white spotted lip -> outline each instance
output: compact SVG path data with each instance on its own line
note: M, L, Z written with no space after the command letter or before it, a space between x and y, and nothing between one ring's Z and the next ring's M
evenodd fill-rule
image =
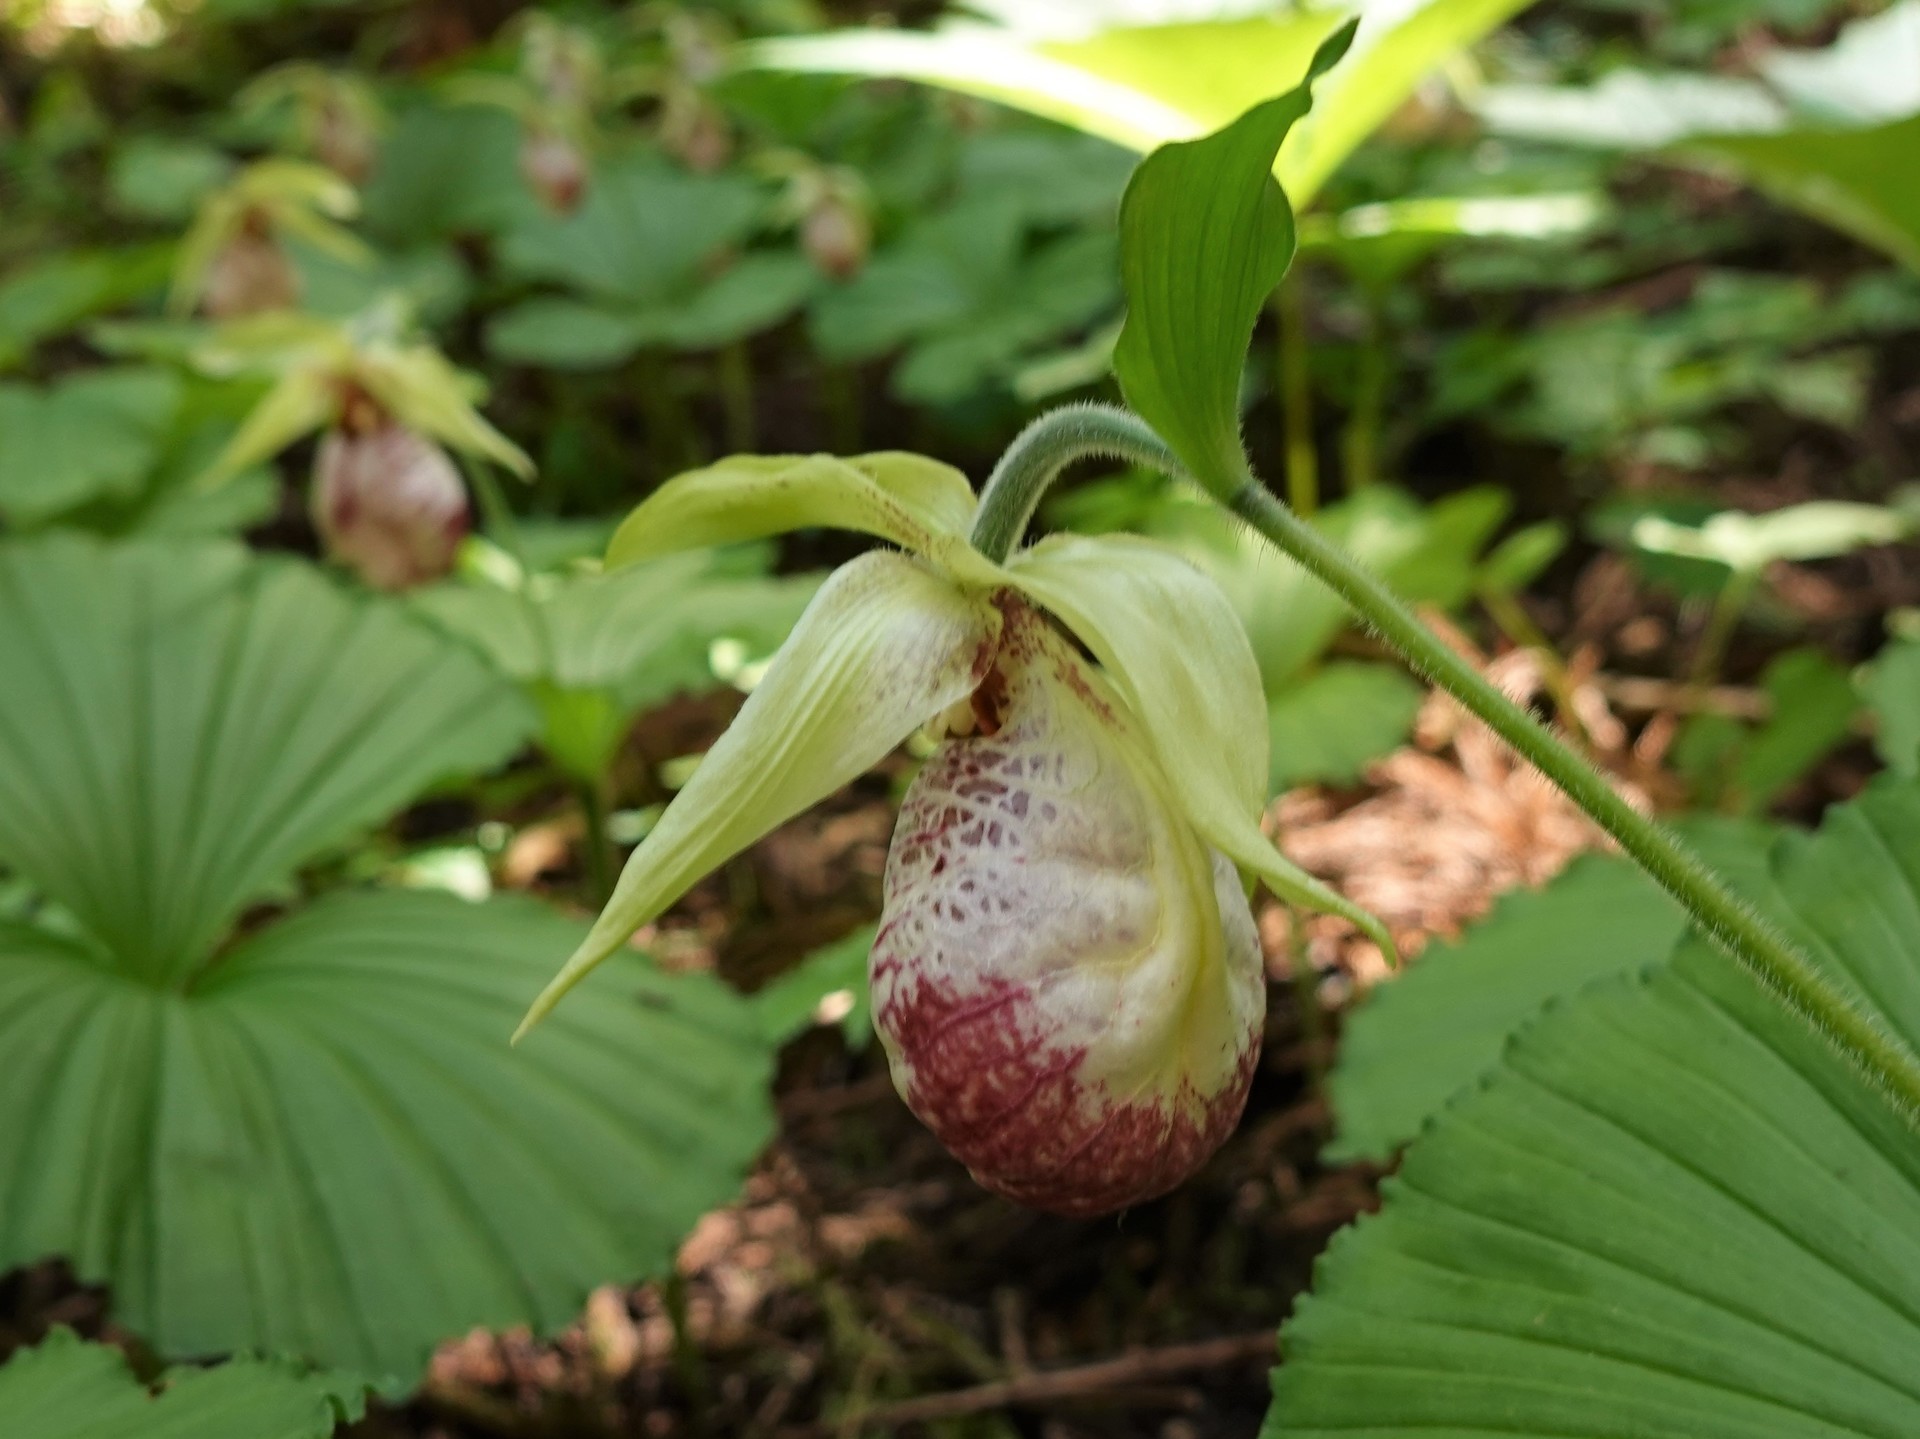
M469 504L459 473L439 444L384 416L365 429L333 429L323 439L316 456L311 497L311 517L332 558L355 569L369 585L398 591L439 578L450 571L469 523Z
M1264 969L1252 918L1236 872L1186 822L1125 704L1042 614L1009 595L999 599L1006 623L992 669L974 697L977 732L943 741L908 791L888 859L883 920L870 963L876 1023L904 1100L985 1187L1039 1209L1091 1218L1161 1194L1182 1182L1219 1146L1238 1120L1254 1070L1265 1003Z

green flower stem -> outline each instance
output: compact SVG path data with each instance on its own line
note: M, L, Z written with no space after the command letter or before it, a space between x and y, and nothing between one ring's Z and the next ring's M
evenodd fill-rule
M1713 599L1711 610L1691 663L1687 687L1689 696L1696 699L1717 682L1735 631L1760 577L1756 570L1735 570Z
M1415 670L1447 692L1552 781L1690 914L1697 925L1766 989L1816 1028L1912 1121L1920 1120L1920 1058L1826 979L1810 960L1732 893L1710 869L1662 826L1636 812L1603 777L1427 629L1384 583L1306 521L1275 499L1249 473L1227 507L1335 592ZM1077 459L1109 455L1191 480L1177 457L1140 417L1112 406L1081 405L1043 415L1018 436L984 489L973 538L994 559L1002 559L1025 528L1045 487Z
M1110 405L1083 403L1063 406L1044 413L1028 425L1007 448L983 488L970 540L974 548L996 562L1003 562L1024 535L1045 492L1067 467L1078 461L1095 458L1115 459L1184 479L1184 469L1156 433L1134 415Z

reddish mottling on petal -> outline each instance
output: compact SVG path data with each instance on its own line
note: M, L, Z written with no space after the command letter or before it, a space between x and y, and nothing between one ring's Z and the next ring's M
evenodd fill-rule
M994 999L959 998L924 985L909 990L876 1015L901 1051L914 1057L904 1099L983 1187L1031 1207L1072 1218L1093 1218L1162 1195L1186 1180L1223 1142L1239 1122L1257 1065L1259 1036L1249 1033L1234 1079L1207 1100L1188 1090L1172 1100L1123 1100L1081 1079L1085 1048L1059 1048L1025 1030L1032 995L1021 985L990 986Z
M1216 1150L1240 1119L1257 1061L1265 982L1256 936L1236 879L1185 827L1127 745L1126 718L1070 645L1016 597L998 597L1007 621L993 666L972 700L978 729L942 742L904 799L886 871L887 905L869 962L876 1022L904 1100L984 1187L1030 1206L1071 1217L1094 1217L1161 1195L1182 1182Z

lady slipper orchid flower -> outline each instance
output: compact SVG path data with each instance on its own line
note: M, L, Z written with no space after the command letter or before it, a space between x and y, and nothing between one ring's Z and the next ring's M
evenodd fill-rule
M986 1187L1043 1210L1088 1217L1155 1196L1180 1183L1221 1144L1238 1119L1254 1071L1265 1006L1265 974L1242 876L1259 878L1289 902L1342 914L1385 943L1379 923L1286 861L1258 828L1267 790L1266 708L1251 647L1224 594L1184 560L1140 537L1051 537L998 563L968 543L976 498L960 472L914 455L887 453L855 457L738 458L674 479L634 511L612 541L609 565L804 527L845 527L893 542L843 565L824 584L736 717L632 856L593 930L528 1012L522 1033L589 971L724 860L872 767L913 732L929 726L938 744L906 796L887 863L883 917L870 962L874 1018L902 1098Z

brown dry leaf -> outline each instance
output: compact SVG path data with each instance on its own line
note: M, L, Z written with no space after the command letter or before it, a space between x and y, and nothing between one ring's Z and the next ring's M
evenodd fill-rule
M1433 935L1454 935L1509 888L1544 884L1577 852L1603 842L1603 835L1555 787L1446 695L1436 692L1419 712L1412 744L1379 761L1368 774L1372 793L1349 805L1318 787L1295 790L1281 796L1269 813L1269 827L1289 857L1386 921L1403 953L1414 953ZM1593 662L1583 656L1567 670L1574 712L1610 769L1631 769L1631 757L1622 753L1627 735L1592 682ZM1383 956L1342 921L1324 917L1308 920L1309 949L1317 968L1340 964L1363 987L1387 975ZM1487 664L1457 633L1441 631L1507 695L1523 706L1548 690L1541 655L1517 649ZM1262 932L1284 952L1286 917L1270 917ZM1621 784L1629 799L1645 808L1646 797L1636 786Z
M515 833L499 863L499 879L502 886L511 889L532 888L542 876L563 871L570 866L573 849L583 836L583 825L578 815L571 812L561 817L525 826Z

